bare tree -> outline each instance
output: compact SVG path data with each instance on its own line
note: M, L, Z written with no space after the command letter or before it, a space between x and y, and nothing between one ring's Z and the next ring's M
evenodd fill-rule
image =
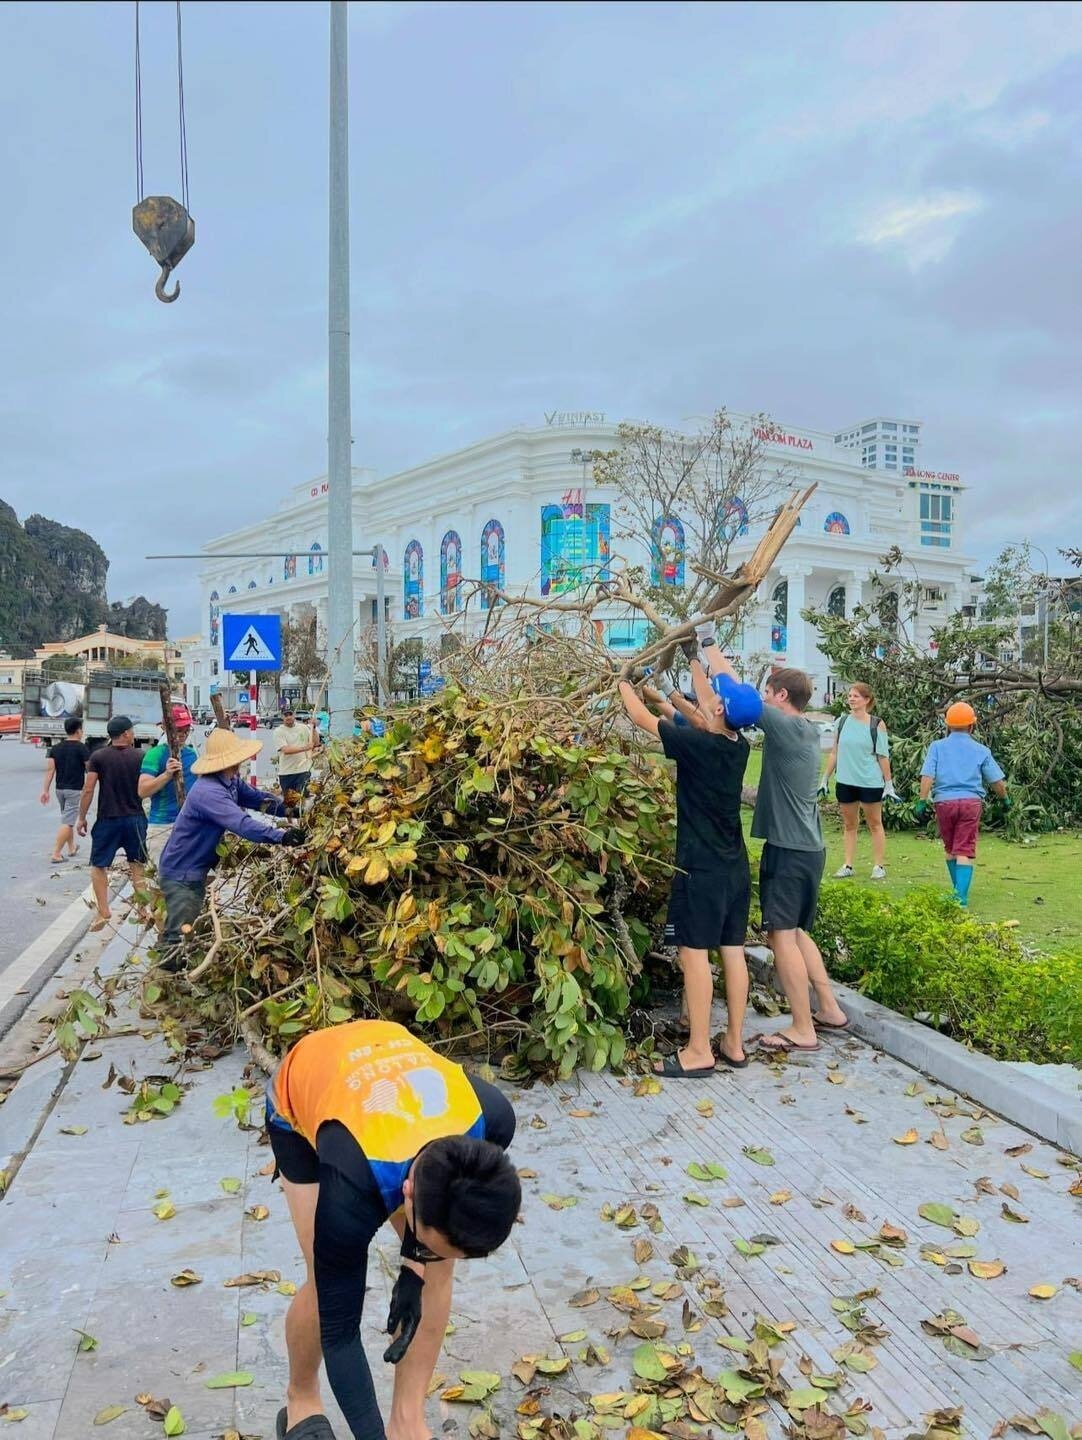
M325 660L317 641L317 624L315 612L310 617L295 620L284 620L282 628L283 656L283 668L299 682L301 705L309 704L309 692L312 682L323 678L327 672Z
M716 585L716 577L727 572L729 551L735 539L771 516L789 489L784 468L773 466L765 459L765 438L775 428L766 416L757 416L748 428L735 428L724 409L719 409L707 424L690 434L646 424L624 423L619 426L617 448L594 457L594 481L615 488L619 497L616 508L617 536L633 541L651 555L650 566L628 566L623 573L626 584L650 602L654 610L671 623L700 613Z

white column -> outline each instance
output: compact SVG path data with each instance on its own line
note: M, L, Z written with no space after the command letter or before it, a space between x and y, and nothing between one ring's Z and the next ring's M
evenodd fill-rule
M863 584L868 578L867 572L861 571L853 571L841 577L845 587L845 615L846 619L852 619L854 611L863 601Z
M806 594L805 579L811 572L808 566L794 565L782 571L782 578L788 582L787 636L786 654L788 663L792 666L803 669L806 664L807 646L807 626L800 613L806 604Z

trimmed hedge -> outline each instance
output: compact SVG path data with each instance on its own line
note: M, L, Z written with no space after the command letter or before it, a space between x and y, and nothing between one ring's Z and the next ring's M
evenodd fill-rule
M910 1016L921 1014L959 1042L999 1060L1045 1063L1082 1062L1082 953L1075 951L1052 956L1026 951L1010 926L978 922L940 890L916 890L897 900L857 886L824 884L814 934L831 975L891 1009Z

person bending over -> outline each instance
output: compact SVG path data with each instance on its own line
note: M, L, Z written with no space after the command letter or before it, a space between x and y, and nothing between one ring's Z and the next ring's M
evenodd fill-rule
M521 1182L504 1152L515 1132L515 1114L503 1093L436 1053L401 1025L362 1019L311 1033L291 1048L267 1086L267 1131L308 1273L285 1318L289 1376L286 1405L277 1416L277 1440L333 1440L320 1397L319 1368L322 1355L332 1392L356 1440L430 1440L424 1405L449 1319L455 1260L488 1256L507 1240L521 1207ZM393 1337L382 1358L397 1367L386 1431L359 1332L365 1291L369 1246L387 1219L401 1240L400 1265L386 1326Z

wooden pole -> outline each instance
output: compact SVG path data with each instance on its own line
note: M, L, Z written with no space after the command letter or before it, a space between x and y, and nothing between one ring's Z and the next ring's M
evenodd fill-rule
M216 693L211 695L211 704L216 720L217 727L229 730L232 728L228 720L220 694Z
M169 685L165 684L158 687L161 702L163 726L171 758L181 760L181 749L172 712L172 699ZM178 807L184 804L186 791L182 766L173 779Z

